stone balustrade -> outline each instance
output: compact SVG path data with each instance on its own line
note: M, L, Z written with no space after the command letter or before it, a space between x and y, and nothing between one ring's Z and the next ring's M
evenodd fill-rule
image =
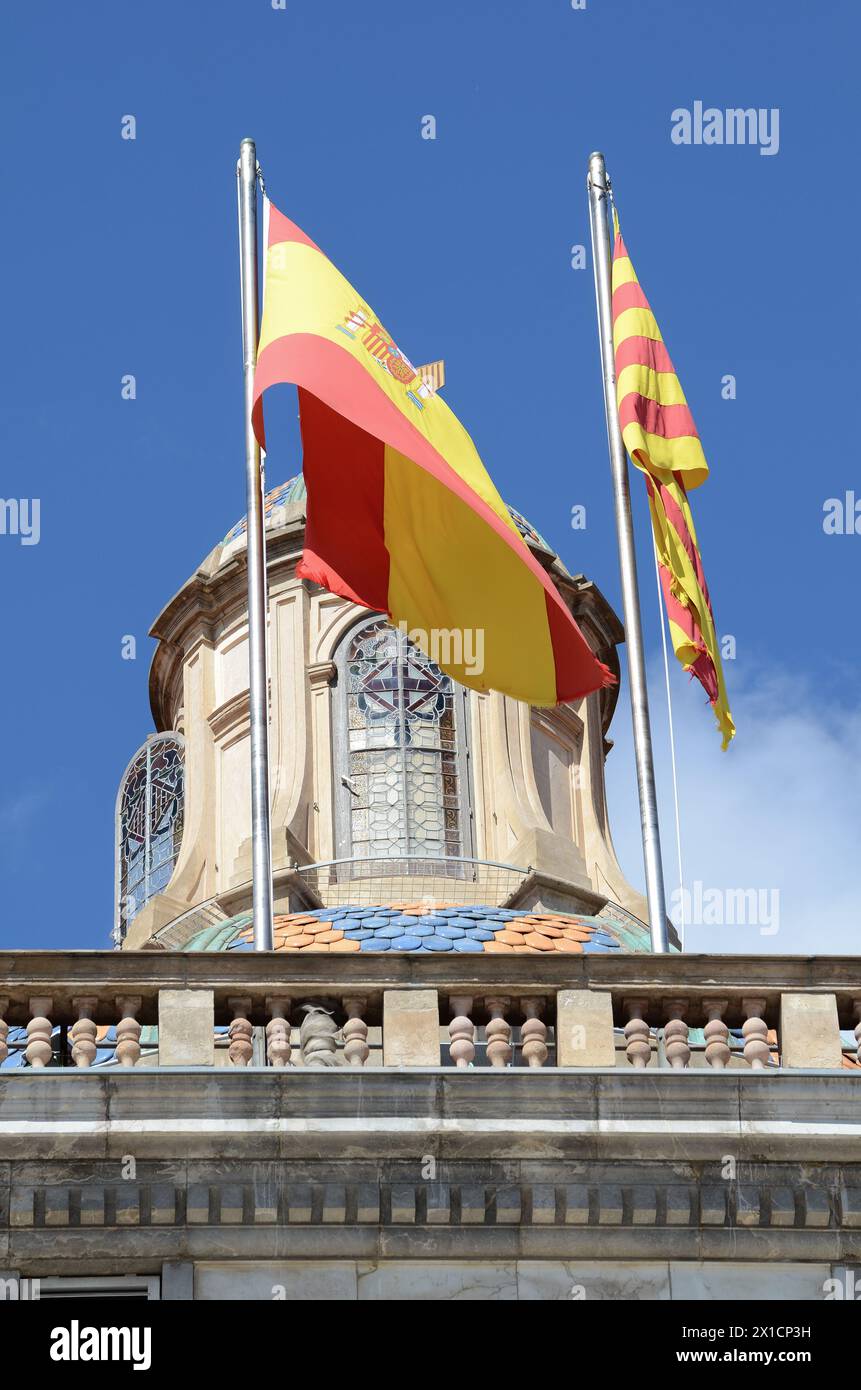
M146 952L0 952L0 1064L85 1069L100 1065L328 1067L583 1068L745 1069L760 1072L790 1068L840 1069L858 1064L861 1047L861 959L852 957L567 955L556 958L459 955L433 958L370 952L347 956Z

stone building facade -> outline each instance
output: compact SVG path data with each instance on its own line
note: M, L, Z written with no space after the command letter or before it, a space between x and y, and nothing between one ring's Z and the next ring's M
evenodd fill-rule
M612 849L604 781L614 690L550 712L456 688L425 655L374 616L295 578L305 522L301 478L270 493L267 510L276 950L252 952L245 546L242 522L214 549L156 620L151 697L155 728L123 775L117 802L117 951L0 953L0 1274L7 1289L171 1299L399 1300L850 1298L861 1284L861 1168L857 1099L861 974L858 958L651 955L642 899L626 881ZM547 567L600 659L617 671L621 623L593 584L570 573L528 522L514 514L528 545Z

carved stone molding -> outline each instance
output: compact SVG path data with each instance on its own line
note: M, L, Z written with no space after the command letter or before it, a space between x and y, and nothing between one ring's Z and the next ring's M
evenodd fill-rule
M311 664L307 667L307 671L310 684L314 688L333 685L336 681L337 675L337 664L332 661L324 661Z

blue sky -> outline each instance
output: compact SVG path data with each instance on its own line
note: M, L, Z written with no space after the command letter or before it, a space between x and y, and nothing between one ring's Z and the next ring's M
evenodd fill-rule
M857 390L858 281L844 266L857 222L857 5L617 0L442 1L423 7L330 0L187 0L181 5L7 0L0 21L0 110L5 137L4 332L0 341L0 496L41 499L40 544L0 534L3 643L0 865L3 946L105 946L112 922L114 797L125 764L152 727L147 692L151 620L245 507L234 166L241 136L254 135L272 199L306 229L370 301L414 362L445 356L448 401L469 428L502 493L619 606L619 584L596 346L592 269L572 270L570 247L588 242L584 168L592 148L605 149L629 248L689 397L713 472L693 503L720 632L735 636L738 656L726 666L740 737L723 757L698 689L671 671L680 736L686 879L781 891L782 932L691 936L692 949L853 949L851 877L859 827L857 578L861 536L824 534L823 502L861 485L848 423ZM670 136L673 109L709 106L779 109L780 152L770 157L749 146L675 146ZM641 880L627 709L620 703L609 775L615 836L629 876ZM293 393L286 390L268 412L271 485L300 469ZM645 502L634 480L648 643L653 661L660 644ZM675 873L660 670L653 691L669 890ZM121 400L121 377L135 374L137 400ZM586 505L587 530L570 529L573 505ZM125 634L137 637L137 661L120 659ZM721 378L736 376L737 399L722 400ZM135 115L136 140L120 139L123 116ZM437 139L420 138L425 115L437 119Z

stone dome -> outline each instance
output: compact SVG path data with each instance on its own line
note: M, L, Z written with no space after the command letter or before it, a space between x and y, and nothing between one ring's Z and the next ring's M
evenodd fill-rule
M277 524L277 513L279 508L285 508L295 503L306 501L306 491L304 475L300 473L267 492L264 501L264 511L267 526ZM508 504L508 510L521 535L530 547L543 553L557 563L561 563L554 549L519 511ZM230 530L221 544L226 547L246 533L246 519L244 515Z
M420 903L340 906L276 916L274 926L274 950L292 953L387 951L414 953L492 953L507 954L643 952L650 948L647 925L609 904L597 916L500 908L488 905L429 907ZM182 948L189 951L253 950L253 913L245 912L197 931Z
M307 511L304 477L300 473L266 492L271 691L273 895L280 951L501 953L646 951L645 904L616 859L608 823L603 771L618 686L608 687L568 706L534 709L495 692L476 692L438 676L430 658L408 645L397 659L405 674L397 719L374 695L389 654L377 650L379 616L296 576ZM221 539L164 607L150 631L157 643L150 674L150 697L157 737L177 742L183 773L169 860L158 860L162 874L119 936L125 949L241 950L250 945L252 860L249 763L246 540L244 517ZM512 508L512 519L538 562L551 576L596 655L616 671L623 625L592 579L568 572L544 537ZM409 692L435 691L426 713ZM118 822L118 863L129 837ZM397 720L409 722L410 740L397 733Z

